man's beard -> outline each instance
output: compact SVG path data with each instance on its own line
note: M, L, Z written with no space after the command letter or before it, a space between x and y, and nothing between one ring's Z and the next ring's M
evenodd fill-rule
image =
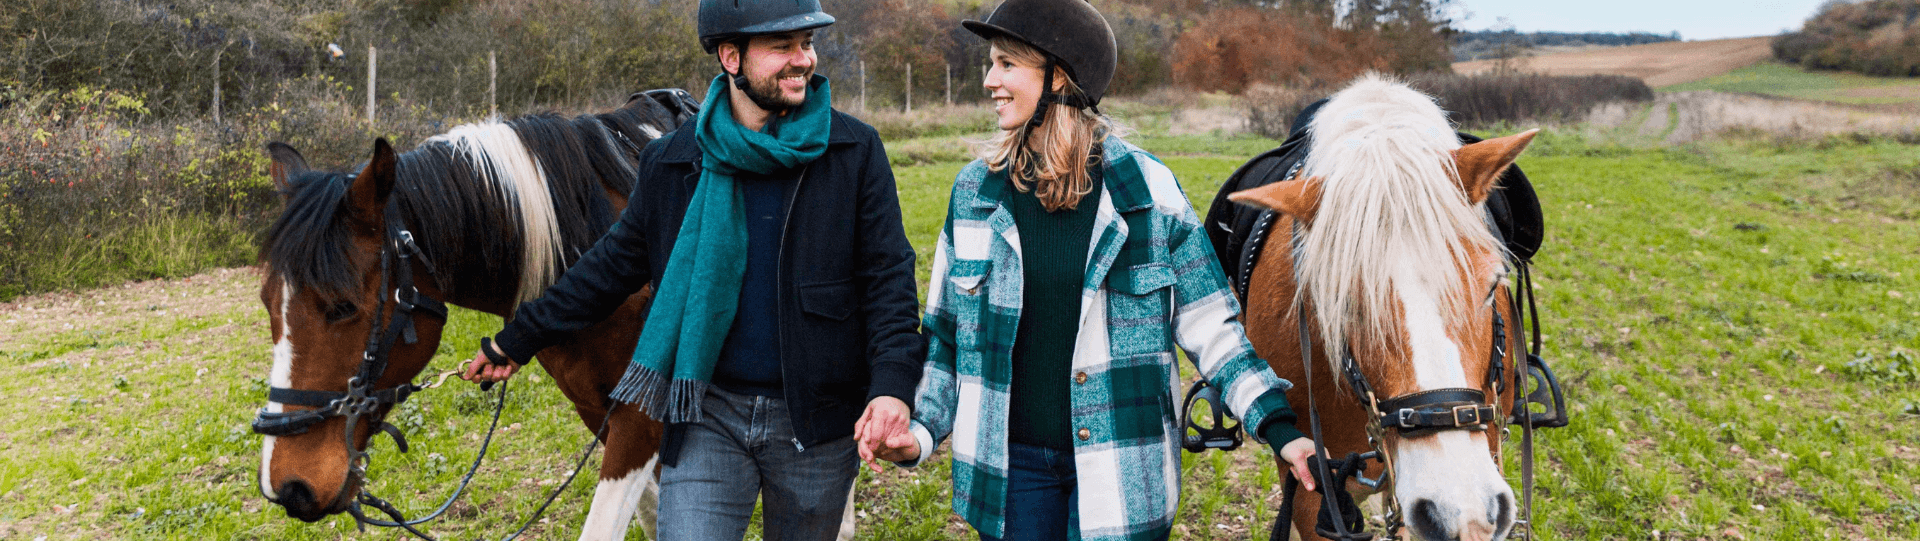
M748 85L743 91L750 100L763 110L776 113L802 105L807 97L804 93L798 101L790 101L780 90L780 78L788 76L800 75L810 79L812 74L809 70L805 72L781 72L765 80L758 80L748 77Z

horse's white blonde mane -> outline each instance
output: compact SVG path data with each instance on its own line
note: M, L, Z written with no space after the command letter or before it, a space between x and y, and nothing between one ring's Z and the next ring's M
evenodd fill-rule
M1350 324L1366 325L1367 336L1394 339L1402 329L1389 328L1400 311L1396 291L1418 290L1432 293L1444 314L1458 313L1466 301L1459 274L1470 268L1468 247L1501 250L1486 228L1478 205L1472 205L1458 186L1451 152L1461 147L1450 124L1433 99L1400 83L1370 73L1332 97L1310 124L1312 144L1301 178L1322 177L1323 195L1315 217L1296 244L1297 302L1312 298L1320 337L1335 344L1346 339ZM1396 283L1407 276L1402 266L1411 264L1415 283ZM1338 347L1327 348L1328 360L1337 363Z
M516 302L525 302L538 297L562 272L560 251L563 245L543 166L525 146L512 128L496 117L482 122L462 125L427 140L446 142L467 159L474 170L497 191L500 197L516 210L525 241L522 254L523 262Z

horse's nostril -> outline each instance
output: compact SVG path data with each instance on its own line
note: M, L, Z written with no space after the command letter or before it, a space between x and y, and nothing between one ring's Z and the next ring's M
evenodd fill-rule
M1511 494L1502 493L1495 496L1493 504L1490 508L1492 512L1490 516L1491 523L1500 536L1504 536L1513 524L1515 504Z
M1410 525L1419 539L1451 539L1436 503L1429 499L1421 499L1414 502L1409 511Z
M289 517L298 519L309 523L318 521L327 515L315 500L312 491L305 482L298 480L290 480L280 486L276 492L281 496L278 502L286 511Z

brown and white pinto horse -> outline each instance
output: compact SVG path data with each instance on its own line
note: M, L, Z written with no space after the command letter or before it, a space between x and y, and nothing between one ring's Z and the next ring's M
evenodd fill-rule
M345 391L362 362L372 325L393 318L394 296L409 286L426 297L508 318L517 304L536 297L599 238L627 203L641 147L698 112L690 95L674 90L636 94L625 107L610 113L567 119L551 114L460 126L397 156L384 139L376 142L372 158L357 175L310 170L300 153L281 143L270 144L271 172L288 205L264 241L261 299L272 321L271 387L324 394ZM662 427L631 405L615 407L607 395L628 366L650 289L634 294L612 317L537 355L589 431L606 424L600 481L580 539L622 539L637 510L646 529L653 524L654 464ZM328 417L298 431L268 431L264 441L258 480L262 493L292 516L310 522L348 510L362 487L352 468L343 417ZM396 339L374 390L409 384L426 366L439 345L444 319L415 313L412 343ZM388 277L405 275L381 264L396 232L410 234L419 254L409 259L411 284L388 284ZM351 445L363 450L392 404L382 404L357 426ZM267 419L317 408L273 401L271 396L260 417Z
M1488 232L1483 205L1495 181L1529 143L1534 132L1462 146L1434 100L1401 84L1368 75L1335 95L1313 120L1311 150L1299 178L1231 194L1230 200L1280 211L1271 234L1277 238L1297 230L1292 243L1263 250L1249 282L1245 325L1253 346L1280 376L1295 383L1287 398L1302 414L1298 427L1309 432L1304 368L1311 366L1325 446L1332 459L1370 450L1369 426L1376 418L1367 397L1339 391L1345 379L1337 368L1349 352L1379 401L1437 389L1483 390L1502 421L1512 409L1512 384L1500 392L1488 378L1495 351L1495 311L1509 315L1504 247ZM1388 467L1392 471L1377 491L1351 480L1348 487L1358 498L1389 490L1409 531L1420 539L1486 541L1506 538L1515 524L1515 497L1498 464L1500 420L1485 420L1489 427L1407 436L1385 429L1379 442L1388 464L1370 463L1364 475L1376 479ZM1302 539L1313 539L1320 495L1299 491L1292 521ZM1513 371L1520 332L1509 332L1503 364ZM1301 331L1309 336L1317 362L1302 359Z

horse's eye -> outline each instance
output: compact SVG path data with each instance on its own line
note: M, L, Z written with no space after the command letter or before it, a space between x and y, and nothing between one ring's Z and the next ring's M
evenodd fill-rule
M349 302L337 302L326 308L325 316L328 323L336 323L352 317L357 314L358 309L355 305Z

